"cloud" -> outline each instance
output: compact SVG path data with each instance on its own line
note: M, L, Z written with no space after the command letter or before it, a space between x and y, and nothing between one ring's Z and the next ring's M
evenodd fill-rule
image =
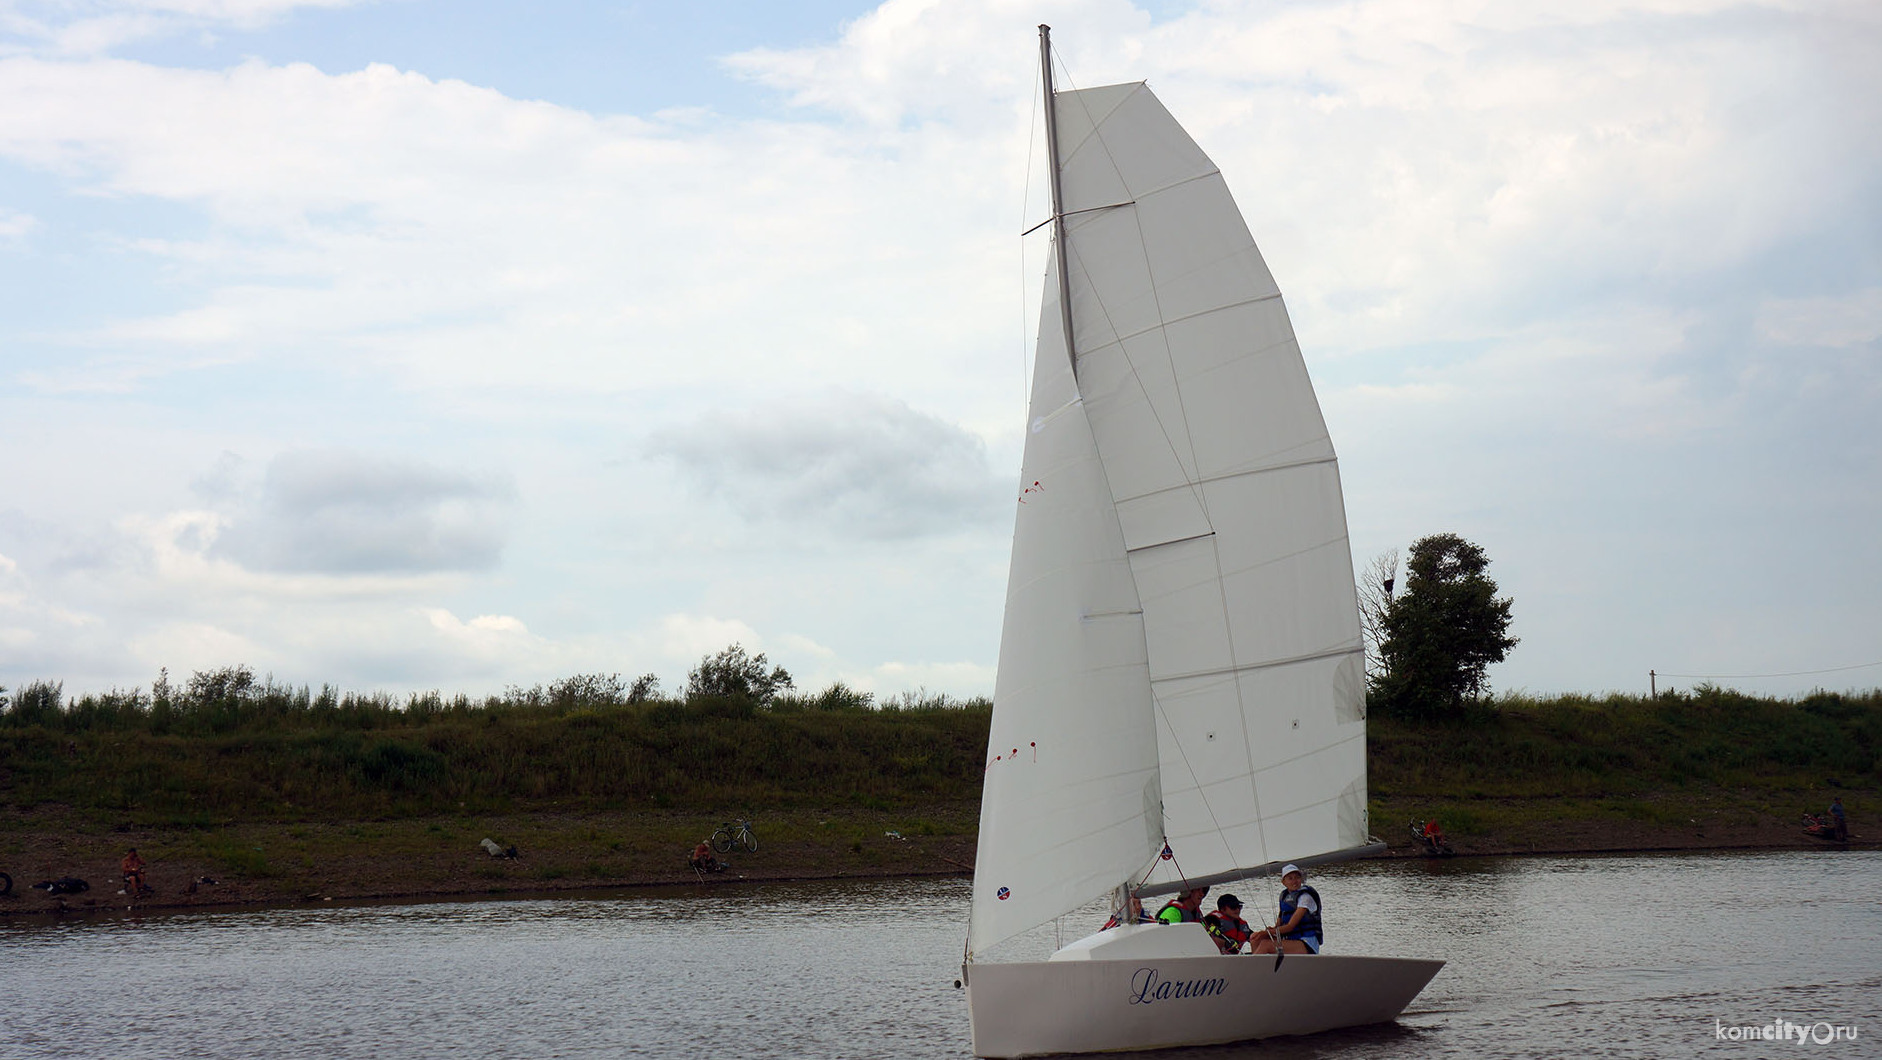
M285 452L271 461L252 501L244 513L216 523L213 554L264 571L342 575L487 570L500 559L516 494L507 479L451 472L412 460L342 451ZM203 483L211 491L228 491L229 463L222 461Z
M278 17L285 3L13 5L15 48L0 50L0 162L59 193L0 207L0 262L40 270L87 300L0 328L11 387L0 386L0 451L53 453L0 466L0 493L87 544L85 564L55 563L57 548L1 538L38 601L101 617L78 639L17 611L8 621L112 674L130 640L177 622L213 626L308 674L424 682L437 672L541 680L566 667L677 665L762 632L791 667L914 680L992 662L1004 561L1005 467L1013 458L1044 254L1012 237L1045 215L1032 87L1036 22L1049 21L1074 84L1146 78L1223 170L1284 292L1341 455L1355 544L1362 553L1439 529L1486 533L1526 625L1513 679L1539 688L1603 686L1649 642L1693 656L1779 643L1838 655L1875 622L1882 586L1858 558L1877 519L1877 234L1882 225L1881 85L1875 4L1702 1L1485 6L1476 0L1201 4L1152 16L1125 1L891 0L827 42L728 57L755 92L736 117L695 106L645 116L591 113L383 64L343 73L256 60L218 71L76 56L183 24ZM1782 592L1782 564L1742 564L1772 541L1802 541L1852 574L1800 602ZM432 440L427 460L331 455L378 439L394 419ZM223 452L329 454L311 462L189 476ZM517 485L442 465L516 466ZM809 538L844 543L842 557L805 555ZM216 637L179 624L175 644L215 645ZM1731 567L1734 584L1682 573ZM598 466L626 449L658 458Z
M881 395L836 394L805 401L773 404L736 413L712 412L684 426L657 432L649 442L649 452L675 462L687 483L704 494L722 499L747 518L781 520L842 535L881 540L898 540L984 528L1003 507L1004 483L989 472L984 442L965 429Z
M0 247L15 246L24 246L27 237L39 224L37 218L26 213L0 208Z
M1882 286L1839 296L1818 296L1768 300L1759 307L1756 326L1761 334L1772 341L1789 346L1849 347L1872 343L1882 338Z
M330 8L350 6L360 0L93 0L75 3L68 0L9 0L0 6L0 42L12 37L11 46L61 55L95 55L137 41L190 31L227 27L253 29L298 8Z

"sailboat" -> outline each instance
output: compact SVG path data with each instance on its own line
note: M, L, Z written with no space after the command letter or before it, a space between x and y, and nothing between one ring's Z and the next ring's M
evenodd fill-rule
M963 971L975 1056L1010 1057L1187 1046L1302 1034L1395 1019L1444 964L1437 960L1321 954L1268 958L1221 954L1201 924L1123 924L1063 946L1044 961L998 960L1000 944L1105 898L1121 921L1131 901L1382 851L1368 833L1362 643L1337 461L1281 297L1218 169L1142 82L1056 92L1048 27L1040 26L1053 236L1032 382ZM1337 897L1328 906L1336 950Z

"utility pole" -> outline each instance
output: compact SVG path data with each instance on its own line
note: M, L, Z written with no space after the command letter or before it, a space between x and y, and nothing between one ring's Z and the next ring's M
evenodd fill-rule
M1655 670L1650 669L1649 673L1650 679L1650 698L1657 698L1657 676Z

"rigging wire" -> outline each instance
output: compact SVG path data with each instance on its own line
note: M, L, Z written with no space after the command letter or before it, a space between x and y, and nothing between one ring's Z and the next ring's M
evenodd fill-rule
M1689 674L1658 672L1658 676L1703 679L1717 678L1722 679L1740 679L1802 676L1856 670L1882 666L1882 661L1838 667L1811 670L1754 674L1716 674L1694 673Z

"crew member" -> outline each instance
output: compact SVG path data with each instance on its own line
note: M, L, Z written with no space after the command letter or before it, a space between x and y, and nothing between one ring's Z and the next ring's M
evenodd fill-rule
M1322 945L1321 904L1316 891L1304 883L1304 875L1297 865L1289 864L1282 869L1283 892L1280 897L1278 919L1262 937L1258 938L1251 953L1273 953L1277 937L1285 953L1319 953Z
M1216 911L1204 916L1203 923L1222 954L1234 954L1239 952L1242 945L1250 940L1252 933L1251 928L1241 917L1242 902L1233 894L1225 894L1219 898Z
M1182 893L1159 910L1156 919L1161 922L1171 924L1200 921L1202 917L1201 910L1201 902L1208 892L1208 887L1197 887Z
M1110 917L1100 930L1108 930L1126 924L1147 924L1156 922L1155 918L1143 907L1141 899L1133 894L1128 900L1126 910L1122 916L1115 913Z

